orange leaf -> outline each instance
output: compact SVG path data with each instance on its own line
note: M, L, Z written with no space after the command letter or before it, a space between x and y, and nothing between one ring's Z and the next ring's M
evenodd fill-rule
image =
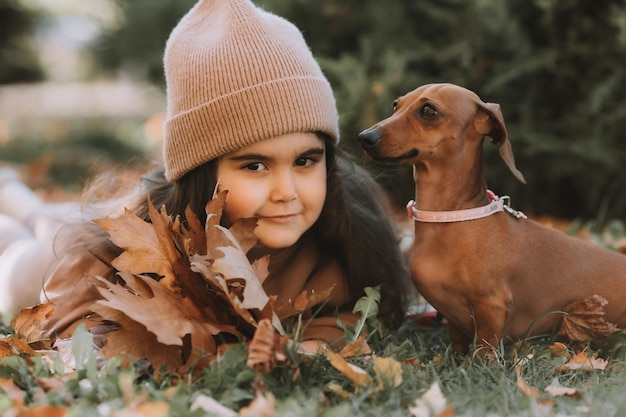
M34 342L49 341L45 331L42 329L42 325L46 324L48 320L52 315L54 311L54 306L50 303L44 303L29 308L25 308L21 310L18 316L14 319L12 324L18 338L25 340L29 344Z
M352 358L361 355L368 355L372 353L371 349L367 343L364 337L359 336L355 342L348 344L343 347L339 353L345 358Z
M346 361L342 355L328 350L325 354L333 367L340 371L343 375L347 377L357 386L368 386L372 384L372 380L366 371Z
M589 357L586 352L582 351L575 354L567 363L563 365L558 367L557 370L563 372L571 370L579 370L585 372L589 372L595 370L602 370L606 369L607 361L601 358Z
M518 365L515 370L516 370L516 377L517 385L519 389L526 397L533 398L537 398L541 395L538 389L527 384L523 379L521 375L521 371L522 367Z
M0 339L0 359L2 359L8 357L14 356L18 353L14 350L14 347L7 341L3 339Z
M152 224L144 221L138 217L131 211L126 209L124 215L118 218L107 218L95 220L97 224L110 234L112 242L125 250L112 263L117 270L134 274L153 273L165 278L168 283L174 276L172 265L182 256L176 249L171 237L171 233L156 211L150 204L150 215L154 216Z
M334 284L322 292L311 292L310 294L305 290L301 292L291 304L284 302L277 306L275 310L278 317L282 320L286 318L303 312L327 300L330 296L336 284Z
M571 341L580 342L597 340L610 335L620 330L614 324L610 323L606 320L606 314L603 307L609 302L599 295L594 295L586 299L568 304L563 310L568 314L563 317L562 324L558 334L565 337Z

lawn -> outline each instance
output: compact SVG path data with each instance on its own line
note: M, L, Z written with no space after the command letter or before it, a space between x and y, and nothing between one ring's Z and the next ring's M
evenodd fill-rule
M248 346L242 343L231 346L203 369L195 371L161 372L150 370L145 361L137 361L124 365L122 358L113 358L104 362L97 359L91 345L91 335L84 331L74 336L73 351L76 357L76 370L67 370L58 356L43 352L6 356L0 362L0 409L4 416L265 416L614 416L626 415L624 356L619 351L619 336L610 337L600 346L586 346L583 355L588 359L577 365L571 359L574 351L550 338L534 339L513 347L495 346L488 358L454 353L449 346L445 326L436 325L423 326L418 320L407 320L397 332L380 331L376 321L370 320L371 328L368 343L374 353L364 355L331 357L322 353L307 357L288 348L285 359L268 372L252 370L247 364ZM9 336L13 331L6 321L2 333ZM341 363L351 363L346 369Z

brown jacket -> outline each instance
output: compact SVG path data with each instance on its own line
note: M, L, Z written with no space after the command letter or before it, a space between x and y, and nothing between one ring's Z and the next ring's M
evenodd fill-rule
M319 254L313 243L304 241L297 244L293 247L270 255L269 275L262 284L267 294L277 296L277 304L294 300L304 290L320 293L334 284L335 286L321 314L311 319L303 332L302 340L320 340L338 347L343 345L343 330L338 326L335 312L338 308L342 324L353 325L358 317L351 312L355 299L349 292L345 275L334 261L317 268ZM90 276L101 276L112 282L117 282L116 270L109 265L115 255L104 250L98 253L85 251L79 255L71 254L64 257L45 284L42 299L50 302L55 306L55 311L48 324L49 333L59 338L69 338L77 325L82 322L89 323L85 318L90 314L93 303L101 298L98 292L86 279Z

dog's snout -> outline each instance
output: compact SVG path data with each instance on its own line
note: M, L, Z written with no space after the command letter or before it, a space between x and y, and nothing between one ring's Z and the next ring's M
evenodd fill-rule
M366 149L370 149L378 145L381 139L381 137L377 129L370 128L361 132L358 136L358 139L360 143L362 148Z

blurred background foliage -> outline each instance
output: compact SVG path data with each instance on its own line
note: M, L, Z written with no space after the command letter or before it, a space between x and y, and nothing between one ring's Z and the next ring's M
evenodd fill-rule
M413 196L413 186L409 167L379 166L367 161L357 145L357 133L390 114L393 99L423 84L433 82L452 82L474 90L485 100L501 104L518 165L529 184L517 184L489 144L485 144L488 183L496 193L512 195L513 205L534 214L546 214L565 218L626 219L626 17L626 0L442 0L435 2L408 0L384 2L373 0L260 0L256 3L294 22L302 31L332 84L339 104L343 146L374 171L400 206ZM91 10L82 12L101 24L80 50L88 64L78 78L84 81L106 78L149 83L163 91L162 53L167 36L181 16L194 4L195 0L95 0L87 2ZM36 47L27 39L51 21L50 13L35 6L36 0L0 0L0 84L46 80L46 67L37 61ZM121 145L118 152L110 151L110 157L121 162L133 152ZM115 134L109 132L111 143L137 143ZM4 144L0 159L9 159L7 150L15 140ZM102 137L103 133L90 133L84 137ZM69 148L86 151L70 141ZM130 135L141 136L136 130Z

